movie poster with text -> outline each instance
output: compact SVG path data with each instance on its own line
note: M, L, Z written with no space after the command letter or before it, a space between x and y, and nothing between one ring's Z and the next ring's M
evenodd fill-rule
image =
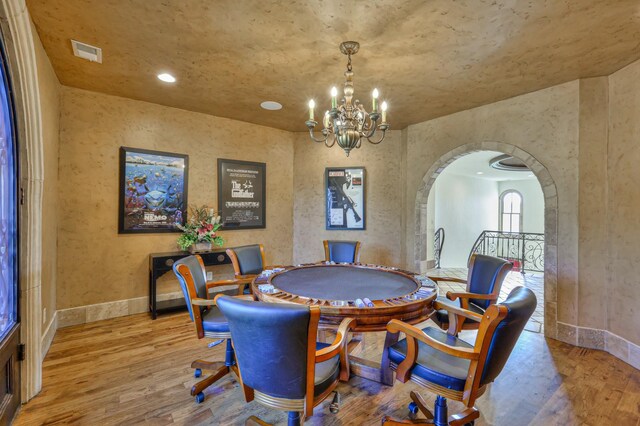
M131 233L182 232L176 227L176 223L182 224L186 221L188 177L188 156L179 154L131 148L121 147L120 154L120 190L119 233Z
M266 163L261 163L223 159L218 159L218 207L224 229L253 229L266 227Z

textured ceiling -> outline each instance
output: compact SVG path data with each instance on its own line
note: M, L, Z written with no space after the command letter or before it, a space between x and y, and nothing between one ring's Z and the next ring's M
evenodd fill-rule
M346 60L339 50L339 42L353 39L361 43L360 52L353 57L355 96L369 104L370 91L376 86L389 104L389 119L393 129L579 78L609 74L640 57L640 1L615 1L535 0L527 1L373 0L276 1L256 0L26 0L38 31L61 84L291 130L305 130L307 100L314 97L320 112L328 107L330 86L342 84ZM71 38L103 48L103 64L94 64L72 56ZM285 105L281 111L264 111L258 105L265 100L275 100ZM154 76L163 71L174 73L178 80L173 86L162 83Z

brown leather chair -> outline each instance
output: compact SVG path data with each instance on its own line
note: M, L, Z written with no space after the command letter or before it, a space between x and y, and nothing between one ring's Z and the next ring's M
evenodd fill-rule
M437 394L433 413L428 409L423 398L416 392L410 392L412 403L408 406L412 414L423 413L427 419L413 420L395 420L385 416L381 424L389 426L412 424L433 424L439 426L456 426L471 425L481 415L474 404L501 372L527 322L536 308L537 301L533 291L524 287L515 287L504 302L489 306L483 315L436 301L437 308L447 310L453 323L459 316L478 323L479 327L475 343L469 343L434 327L427 327L421 330L398 320L391 320L387 326L388 333L405 333L407 338L385 348L386 366L396 370L396 378L402 382L410 380ZM448 416L447 397L462 402L466 408L460 413Z
M446 281L463 283L467 284L465 292L447 292L446 298L439 298L439 302L452 304L457 300L456 306L480 315L484 313L487 308L497 302L504 279L513 266L510 262L500 258L479 254L473 254L469 260L467 281L451 277L428 277L436 281ZM450 328L449 315L446 309L438 309L431 318L439 327L446 330ZM462 330L477 330L479 326L478 322L466 321L464 317L457 320L456 327L452 334L456 335Z
M191 395L195 397L197 403L204 402L204 390L231 371L237 372L229 325L211 297L210 290L219 288L223 286L238 286L238 290L232 289L232 293L240 292L244 284L239 283L235 280L227 280L207 282L205 267L201 257L197 255L192 255L176 261L173 266L174 273L177 277L184 295L191 319L194 323L198 339L207 338L218 340L212 344L214 346L226 340L226 358L224 362L213 362L202 360L193 361L191 367L195 369L194 376L198 379L202 374L202 370L215 372L194 385L191 390ZM235 296L251 300L253 296Z

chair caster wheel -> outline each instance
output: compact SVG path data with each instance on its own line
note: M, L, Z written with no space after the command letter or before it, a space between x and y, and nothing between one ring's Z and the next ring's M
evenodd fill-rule
M195 397L195 402L199 404L203 402L205 398L205 396L203 392L199 392Z
M197 378L201 377L202 375L202 370L200 368L196 368L194 372L194 377Z
M336 391L334 395L333 399L329 407L330 412L333 414L337 414L339 411L340 404L341 400L340 394Z
M408 406L409 414L408 416L410 420L412 420L416 419L417 415L419 410L417 405L415 402L411 402Z

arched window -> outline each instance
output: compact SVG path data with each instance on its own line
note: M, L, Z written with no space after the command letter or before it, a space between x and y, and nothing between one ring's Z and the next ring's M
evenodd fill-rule
M505 232L521 232L522 228L522 210L523 200L521 194L514 190L507 190L500 195L500 231Z

